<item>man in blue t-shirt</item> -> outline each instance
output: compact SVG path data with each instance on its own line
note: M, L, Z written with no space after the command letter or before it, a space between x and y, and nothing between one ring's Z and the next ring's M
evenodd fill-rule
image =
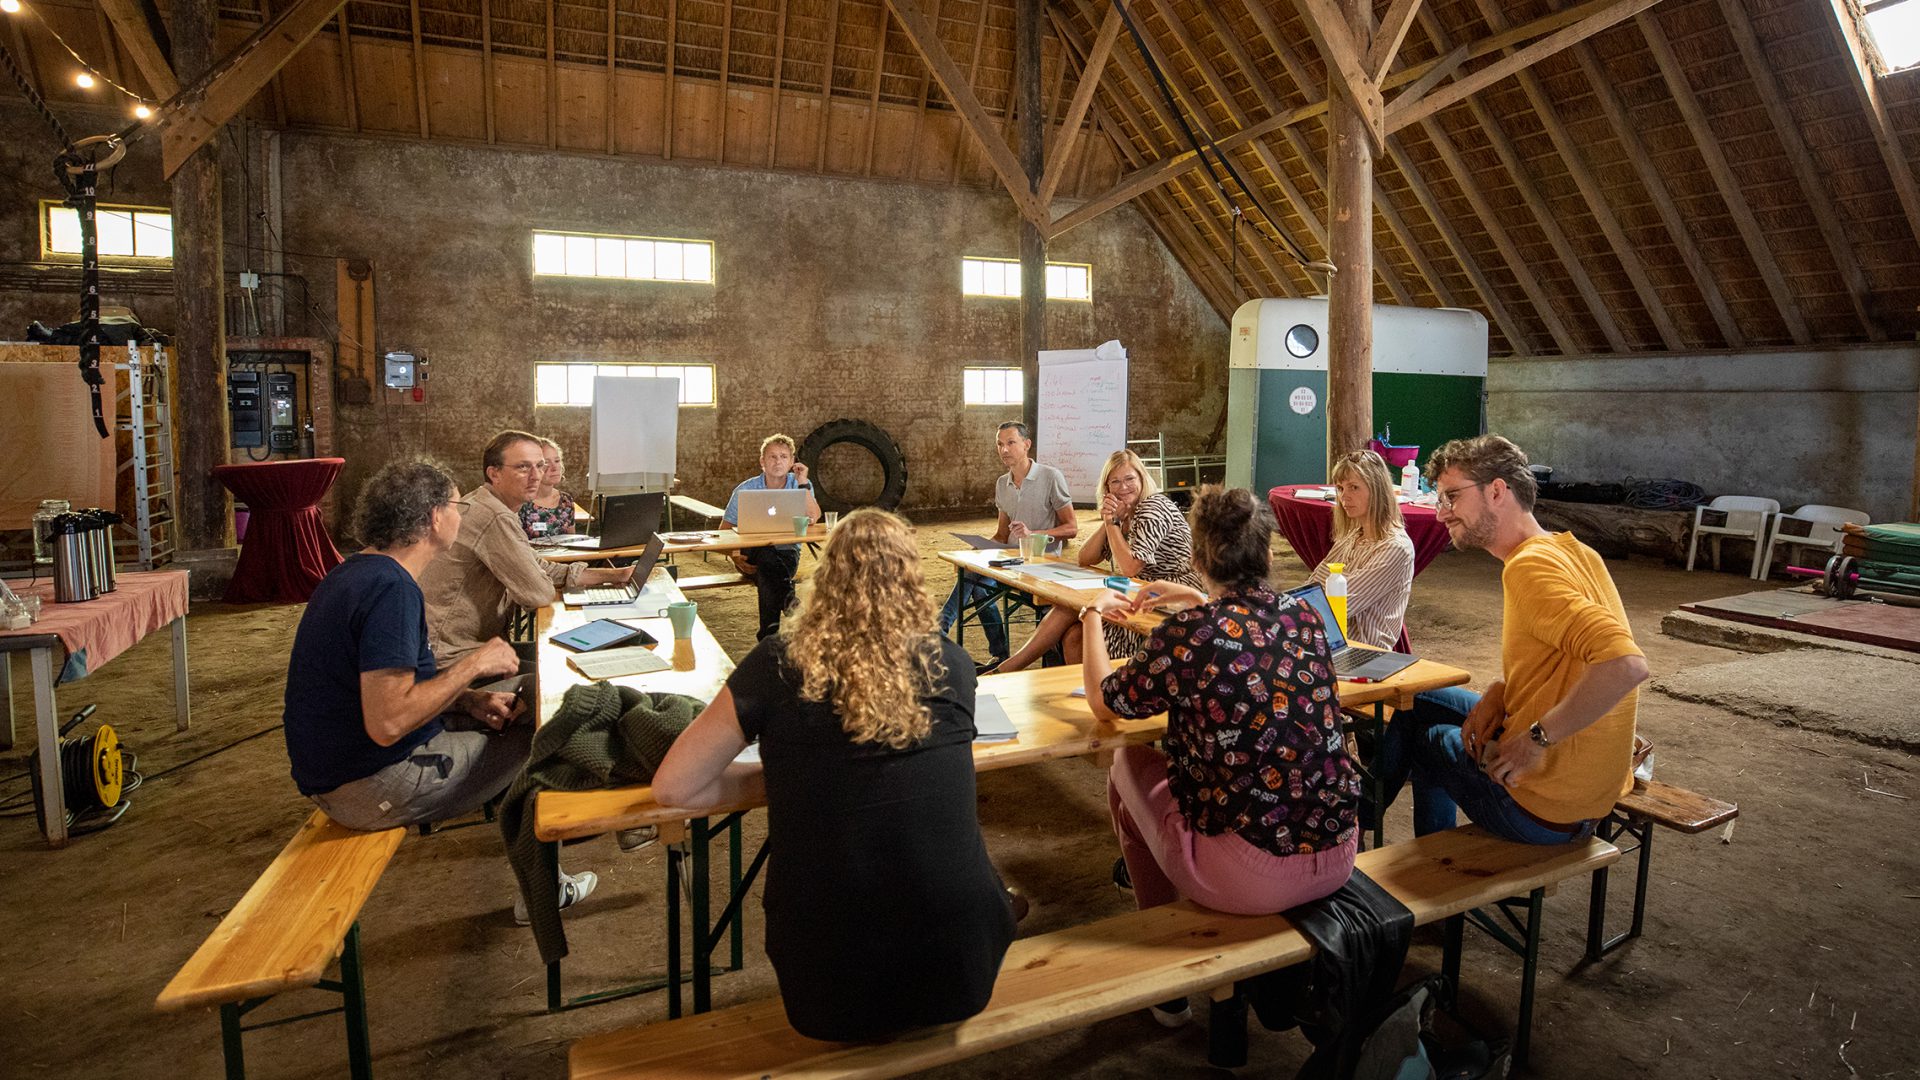
M375 830L445 819L471 812L502 792L527 760L535 726L515 695L468 689L474 681L517 673L519 658L506 641L494 637L440 670L429 648L424 599L418 580L429 564L452 545L460 529L462 502L451 476L425 461L403 461L384 466L361 488L352 528L366 547L332 570L314 591L296 633L288 668L283 717L292 775L300 791L335 820L353 829ZM598 881L591 873L560 880L562 908L584 897Z
M759 640L778 632L780 619L794 597L793 581L799 565L799 545L789 544L745 549L732 555L742 573L754 578L758 590ZM737 528L739 496L742 491L797 489L807 490L808 515L816 522L821 518L820 508L814 496L807 466L795 460L795 443L788 435L774 434L763 440L760 457L761 473L740 483L731 494L723 516L724 524Z

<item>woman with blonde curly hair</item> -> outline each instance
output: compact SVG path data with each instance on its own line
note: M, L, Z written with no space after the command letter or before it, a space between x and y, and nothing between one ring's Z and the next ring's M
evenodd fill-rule
M654 778L653 794L663 804L696 810L754 798L763 782L771 850L765 894L766 943L790 1022L803 1035L832 1042L880 1039L910 1028L962 1020L984 1009L1015 926L1012 902L988 860L976 815L973 755L975 674L965 650L936 633L936 612L924 583L918 551L904 520L870 508L852 513L836 526L796 613L738 664L721 693L679 738ZM733 762L757 738L762 767Z

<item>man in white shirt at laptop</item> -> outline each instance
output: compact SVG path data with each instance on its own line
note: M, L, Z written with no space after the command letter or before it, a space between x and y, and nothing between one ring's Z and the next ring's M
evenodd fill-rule
M758 590L759 640L778 632L781 617L794 597L793 581L799 565L799 544L788 544L751 548L733 553L733 558L742 573L754 578ZM740 483L731 494L722 519L728 527L737 527L739 523L739 495L744 491L799 489L806 491L807 514L815 522L821 518L821 510L813 494L807 466L795 460L795 440L784 434L773 434L762 441L760 459L761 473Z
M1024 423L1010 421L1000 424L996 438L997 452L1009 471L996 481L995 501L998 517L994 540L1018 546L1026 535L1043 534L1049 537L1050 550L1058 550L1077 535L1078 527L1065 477L1057 468L1031 460L1032 438ZM944 635L958 619L964 605L990 594L995 583L963 570L940 615L940 627ZM1010 651L1004 619L996 604L979 608L979 619L995 664L1006 659Z

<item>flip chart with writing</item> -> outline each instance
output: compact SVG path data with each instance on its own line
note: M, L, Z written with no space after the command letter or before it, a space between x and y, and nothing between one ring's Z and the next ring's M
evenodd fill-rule
M1062 470L1075 503L1082 506L1098 504L1097 482L1107 456L1126 445L1128 362L1125 350L1114 340L1094 349L1041 351L1038 355L1039 383L1036 459Z

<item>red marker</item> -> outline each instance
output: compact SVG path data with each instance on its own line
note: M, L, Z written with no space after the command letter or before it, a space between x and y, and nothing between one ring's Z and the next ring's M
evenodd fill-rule
M1368 677L1354 677L1347 680L1345 680L1357 684L1366 684L1374 682L1374 680Z

